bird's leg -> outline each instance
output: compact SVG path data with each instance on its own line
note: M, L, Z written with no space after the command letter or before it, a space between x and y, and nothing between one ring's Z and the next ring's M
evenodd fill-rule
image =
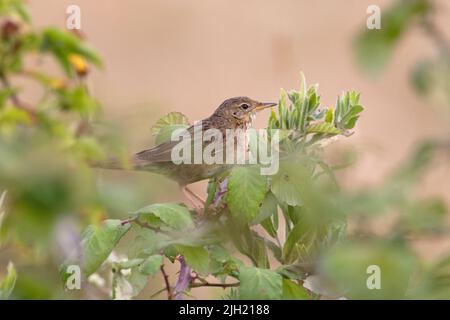
M186 186L182 186L181 189L183 193L186 197L191 203L193 205L194 209L198 214L202 214L204 210L205 202L201 197L196 194Z

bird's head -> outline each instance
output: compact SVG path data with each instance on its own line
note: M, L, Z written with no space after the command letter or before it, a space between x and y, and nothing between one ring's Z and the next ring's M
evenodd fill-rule
M253 119L258 111L278 105L275 103L265 103L256 101L251 99L247 97L236 97L225 100L215 111L214 115L224 117L228 119L233 119L237 122L246 123L250 123Z

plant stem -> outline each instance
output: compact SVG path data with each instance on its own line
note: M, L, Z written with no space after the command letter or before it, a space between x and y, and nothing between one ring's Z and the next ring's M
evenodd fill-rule
M167 292L168 298L168 300L173 300L173 296L172 289L169 282L168 278L169 278L166 272L165 273L164 265L161 265L160 269L163 276L166 288L165 288Z
M192 280L191 273L191 268L187 265L185 260L183 256L179 256L178 259L180 263L180 268L179 277L176 284L175 289L175 299L178 300L182 300L183 298L183 294L189 287Z
M233 287L239 287L240 285L240 283L239 282L235 283L224 284L220 283L212 283L206 282L204 283L193 283L191 284L191 288L208 287L220 287L224 289L226 288Z

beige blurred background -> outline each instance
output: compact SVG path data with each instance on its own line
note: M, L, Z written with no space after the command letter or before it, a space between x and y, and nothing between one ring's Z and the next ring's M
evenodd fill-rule
M181 111L193 121L207 116L226 98L243 95L266 101L277 100L281 88L289 89L298 87L300 70L304 72L309 83L319 83L324 105L333 105L338 94L343 90L354 89L360 91L365 109L354 136L335 143L331 148L353 148L359 153L358 161L349 173L342 173L342 182L353 188L370 185L382 181L384 176L404 159L423 138L449 136L450 118L444 107L431 105L415 93L408 82L409 72L418 60L435 54L434 48L420 30L412 30L402 40L384 74L376 81L369 79L357 68L352 50L352 41L355 35L366 23L366 9L371 4L376 4L383 8L392 1L342 0L299 1L215 0L208 1L192 0L95 0L29 0L35 24L39 26L55 25L65 27L66 7L71 3L81 6L82 31L104 59L104 71L96 71L90 79L93 92L103 104L106 116L119 124L132 152L152 145L150 128L157 118L171 111ZM437 162L433 171L421 185L425 194L443 193L450 202L450 169L447 163ZM438 15L439 28L450 38L450 2L441 0ZM431 257L450 247L450 243L430 241L418 244L419 249ZM158 201L173 200L174 193L160 192ZM268 112L258 119L256 126L263 127L268 117ZM197 192L204 192L204 183L196 186ZM206 297L206 292L196 297Z

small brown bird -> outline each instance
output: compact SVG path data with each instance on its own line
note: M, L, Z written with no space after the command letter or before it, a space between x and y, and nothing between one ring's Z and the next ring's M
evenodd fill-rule
M136 154L132 161L133 169L153 172L163 174L178 182L188 199L198 208L202 206L204 201L187 187L188 184L213 177L227 170L231 166L228 164L175 164L172 160L172 149L180 142L176 141L168 141L147 150L142 151ZM276 103L262 103L251 99L247 97L236 97L224 101L215 111L211 116L201 121L202 133L213 128L221 131L225 147L226 133L226 129L246 129L250 127L254 117L258 111L277 105ZM194 135L194 125L186 129L192 138ZM203 148L209 143L202 142Z

